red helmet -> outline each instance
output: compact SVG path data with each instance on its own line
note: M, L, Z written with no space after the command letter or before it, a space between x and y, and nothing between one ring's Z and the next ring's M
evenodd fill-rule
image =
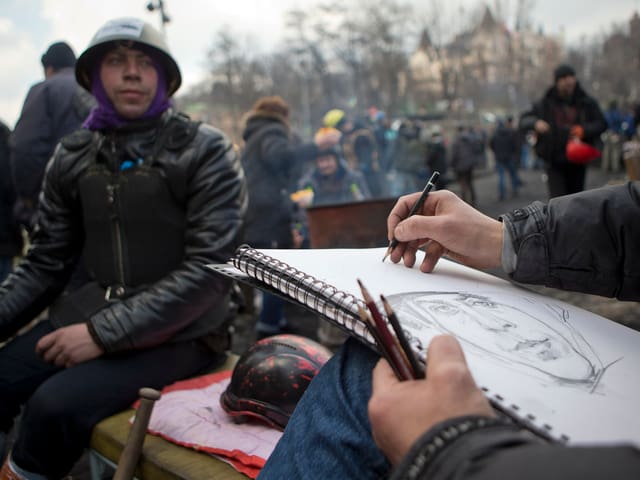
M246 421L250 416L265 422L283 431L297 403L313 378L332 354L328 349L313 340L300 336L288 334L283 334L262 339L251 346L239 359L233 371L230 383L220 398L221 407L238 422Z

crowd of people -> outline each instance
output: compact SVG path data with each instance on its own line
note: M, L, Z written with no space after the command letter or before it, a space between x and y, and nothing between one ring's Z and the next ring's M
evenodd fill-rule
M391 260L413 265L420 239L431 238L421 269L428 273L444 253L476 268L502 267L513 279L639 301L637 249L640 194L637 183L570 196L584 189L587 155L574 159L574 146L604 148L602 169L619 169L621 139L634 136L636 119L618 114L615 103L603 114L596 101L583 90L571 66L560 65L546 94L516 121L512 115L499 120L491 131L458 122L449 142L442 122L416 117L391 121L385 113L374 109L358 118L341 108L328 109L312 141L297 141L292 128L290 107L280 95L260 98L245 116L241 147L235 146L223 132L176 112L172 98L182 83L180 69L159 30L136 18L107 21L78 58L66 42L53 43L40 58L46 79L31 88L14 131L0 124L0 342L0 479L62 479L81 455L97 422L131 405L141 386L158 388L211 369L223 361L238 303L230 282L204 268L209 263L225 263L242 241L258 248L303 248L309 244L305 229L305 208L400 196L388 220L389 237L401 241ZM434 338L426 381L411 382L406 395L396 397L388 363L349 339L311 384L260 478L476 478L535 478L535 464L554 462L549 478L597 478L613 460L617 464L615 478L635 478L640 471L640 453L633 447L555 448L495 418L481 391L476 388L456 340ZM493 221L475 210L474 170L489 168L488 151L492 151L498 178L498 200L507 198L507 175L512 196L518 195L522 154L531 143L547 174L550 204L537 203ZM255 331L260 338L287 330L283 299L264 293ZM417 216L402 222L418 192L434 170L440 172L436 191L457 181L461 198L447 191L434 192ZM603 222L590 222L582 243L572 241L575 227L596 210ZM619 267L604 285L592 280L613 264ZM455 363L460 374L449 382L440 369ZM443 445L433 445L445 428L457 433ZM428 448L438 450L428 463L423 458ZM546 242L524 242L536 234ZM8 433L16 428L8 453ZM29 247L22 255L24 237Z

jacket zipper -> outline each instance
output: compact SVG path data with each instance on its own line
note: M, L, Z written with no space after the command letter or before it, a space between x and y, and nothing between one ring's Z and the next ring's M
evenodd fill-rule
M110 211L110 216L112 231L112 238L115 249L115 267L119 285L116 286L115 295L120 297L124 292L125 279L124 270L124 258L122 240L122 234L119 211L119 200L118 195L119 189L119 185L118 181L120 173L111 173L112 182L107 187L107 201ZM112 160L115 160L115 151L116 153L115 143L112 138L111 145Z

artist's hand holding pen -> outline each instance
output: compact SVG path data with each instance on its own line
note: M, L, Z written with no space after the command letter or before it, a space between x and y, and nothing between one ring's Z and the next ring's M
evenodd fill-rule
M401 382L386 359L381 359L373 371L372 395L368 405L368 410L375 442L393 464L400 462L420 436L440 422L451 418L469 415L495 416L494 410L481 390L476 386L459 343L453 336L436 336L429 345L426 378ZM415 265L418 248L424 247L425 256L419 268L424 272L432 272L439 259L445 255L461 263L476 268L491 268L500 266L503 236L501 223L481 213L449 191L436 191L429 194L414 215L409 215L421 196L420 192L400 197L387 219L388 239L398 241L389 255L394 264L402 260L407 267Z
M410 267L415 264L418 249L423 246L426 255L419 268L424 272L431 272L440 258L445 255L461 263L474 268L485 269L501 266L501 256L503 236L502 225L499 221L482 214L451 192L443 190L430 193L422 206L416 214L407 218L408 214L421 193L415 193L401 197L390 213L387 220L388 236L390 240L395 237L399 242L390 255L391 262L397 263L402 259L405 265Z
M494 412L484 394L476 385L468 368L461 346L454 337L446 335L434 337L428 349L428 359L425 379L406 381L399 380L387 361L381 359L372 372L372 393L368 405L368 411L374 440L392 464L397 464L407 453L419 437L438 423L450 418L468 415L495 416Z

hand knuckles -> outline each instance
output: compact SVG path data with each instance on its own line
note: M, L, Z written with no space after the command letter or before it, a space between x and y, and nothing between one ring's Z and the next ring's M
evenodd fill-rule
M384 416L385 412L389 411L389 405L384 396L380 395L373 395L368 403L368 413L370 418L375 420L380 418Z
M468 368L464 364L456 362L456 363L451 362L438 366L432 373L431 379L435 382L439 382L448 384L459 385L468 383L471 377Z

